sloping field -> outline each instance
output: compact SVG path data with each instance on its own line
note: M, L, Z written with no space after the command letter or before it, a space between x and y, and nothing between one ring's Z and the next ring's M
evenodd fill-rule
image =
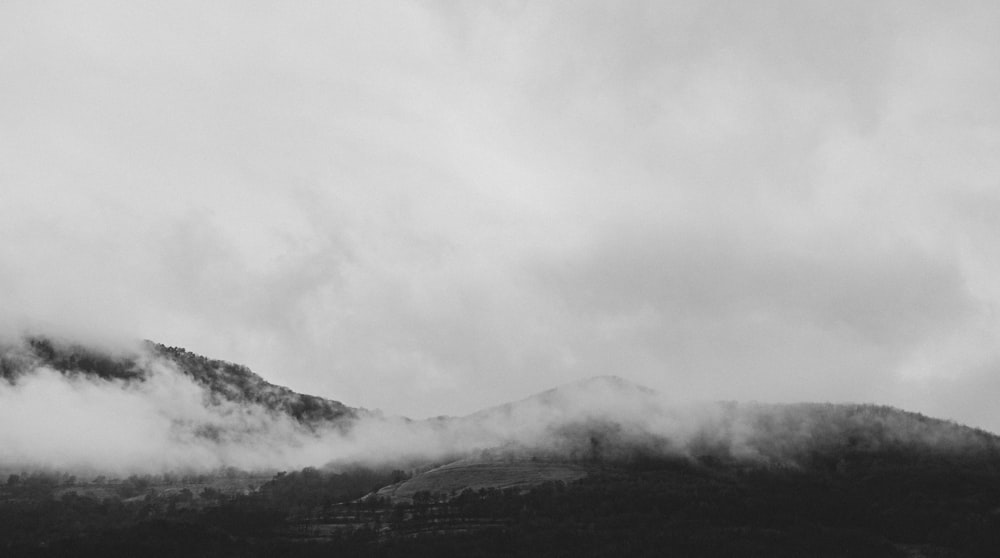
M380 497L389 497L393 502L412 501L416 493L425 491L434 494L454 495L466 489L477 490L487 488L505 489L510 488L527 489L549 481L558 481L569 482L586 476L589 472L584 466L566 463L526 461L484 461L460 460L428 471L403 482L383 488L376 494Z

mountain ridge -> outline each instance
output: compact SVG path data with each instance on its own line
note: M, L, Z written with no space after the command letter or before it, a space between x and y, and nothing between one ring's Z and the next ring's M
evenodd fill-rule
M391 417L274 385L244 366L199 355L181 348L145 341L134 351L113 352L38 336L27 336L22 343L0 346L0 377L12 384L32 370L47 367L68 378L80 376L124 385L149 381L158 366L168 366L201 385L211 405L259 406L271 413L286 416L314 432L329 428L356 437L400 436L400 441L422 438L451 458L530 459L583 461L632 460L668 455L770 464L800 464L836 452L911 451L980 451L1000 455L1000 438L989 432L887 406L866 404L722 402L676 405L667 401L657 391L614 375L586 378L460 417L439 417L421 420ZM234 422L219 422L196 430L197 435L225 436L224 428ZM328 438L330 456L335 455L344 438ZM235 422L249 434L233 437L238 441L260 429ZM371 451L393 450L391 438ZM354 432L355 424L362 424L367 428Z
M238 404L249 403L261 405L271 411L285 414L308 427L354 419L369 412L363 409L350 407L338 401L296 392L286 387L272 384L245 366L222 360L205 357L178 347L169 346L148 340L142 341L135 350L126 350L114 355L111 351L37 335L25 336L21 343L9 343L0 349L0 378L14 384L19 378L40 367L50 368L67 377L82 376L108 381L141 382L148 380L154 372L150 360L167 363L205 388L216 403L223 400Z

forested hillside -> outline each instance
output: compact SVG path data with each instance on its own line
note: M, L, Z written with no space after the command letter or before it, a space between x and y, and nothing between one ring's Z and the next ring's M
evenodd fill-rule
M134 351L114 352L38 336L30 336L19 342L0 347L0 376L14 384L19 378L40 368L52 369L68 376L82 376L109 381L140 382L146 380L158 366L169 366L207 388L207 393L217 401L259 404L270 410L287 414L306 426L315 426L357 416L358 411L339 402L311 395L297 393L287 388L269 383L245 366L201 356L179 347L172 347L149 341L142 342Z

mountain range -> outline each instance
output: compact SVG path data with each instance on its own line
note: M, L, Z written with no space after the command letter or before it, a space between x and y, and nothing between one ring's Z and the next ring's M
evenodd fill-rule
M303 394L269 383L247 367L194 354L184 349L145 341L132 349L112 351L37 335L0 347L0 377L14 387L41 370L106 391L131 390L138 397L153 397L139 389L165 375L179 377L198 386L197 401L186 401L202 413L176 412L185 405L170 398L189 393L176 390L158 396L155 411L170 418L169 437L200 444L226 441L218 466L241 466L240 461L225 461L236 446L242 453L253 452L256 446L279 447L287 436L291 441L285 455L304 445L316 445L304 465L337 467L345 464L391 462L415 467L461 460L558 461L575 463L630 462L665 456L767 466L794 467L831 456L871 452L977 453L1000 456L1000 439L991 433L885 406L823 403L771 404L748 402L675 402L653 390L614 376L590 378L461 417L439 417L421 421L392 417L325 398ZM246 462L266 466L267 460Z
M40 556L121 555L174 556L411 556L850 556L939 557L1000 555L1000 438L988 432L882 405L821 403L683 402L615 376L593 377L467 415L418 420L390 416L271 384L245 367L148 341L126 349L105 349L33 335L0 346L0 467L9 477L0 486L0 554Z

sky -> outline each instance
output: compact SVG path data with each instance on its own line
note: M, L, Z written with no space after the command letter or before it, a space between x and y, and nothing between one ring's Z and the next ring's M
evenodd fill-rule
M0 9L0 332L41 331L78 339L148 339L250 367L270 381L358 406L409 416L460 415L590 376L613 374L682 399L884 403L1000 432L1000 157L1000 5L994 2L429 1L301 2L68 2L11 0Z

